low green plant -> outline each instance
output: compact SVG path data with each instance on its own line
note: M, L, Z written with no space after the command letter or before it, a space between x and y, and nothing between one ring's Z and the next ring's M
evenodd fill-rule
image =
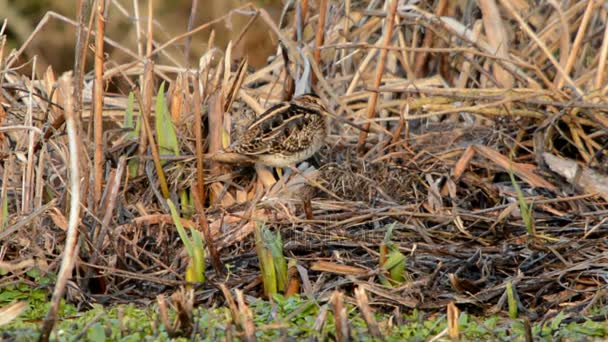
M179 235L189 256L189 261L186 270L186 281L192 283L199 283L205 281L205 263L204 246L199 232L192 228L191 227L192 242L190 239L183 226L179 215L175 206L171 200L166 200L171 212L171 215Z
M287 261L283 254L282 238L279 232L275 235L264 225L257 223L255 229L255 243L262 277L265 296L269 297L280 292L283 293L287 289L288 277L288 272Z
M380 246L380 267L385 270L388 276L380 276L381 283L387 286L396 286L410 279L410 275L407 273L406 266L406 256L400 252L397 246L392 241L392 233L396 223L394 223L388 226L383 242Z
M515 294L515 289L514 289L511 281L507 281L506 288L507 300L509 317L512 319L516 319L518 315L518 311L517 302Z
M133 92L130 92L128 98L127 106L124 117L124 127L131 129L127 134L127 138L131 140L138 141L140 136L141 128L141 116L138 116L136 124L134 121L134 96ZM137 176L139 161L138 159L131 159L128 163L128 171L130 176L133 177Z
M532 236L536 235L535 225L533 215L533 203L528 204L522 191L518 183L515 178L512 168L509 169L509 174L511 182L517 194L517 199L520 209L522 219L526 228L527 233Z

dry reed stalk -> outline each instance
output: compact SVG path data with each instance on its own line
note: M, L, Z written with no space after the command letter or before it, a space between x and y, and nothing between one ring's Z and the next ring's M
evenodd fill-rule
M413 81L416 77L407 54L407 45L404 32L402 30L398 30L398 35L399 47L398 47L401 53L401 63L405 71L406 71L407 79ZM396 15L395 21L396 19L396 25L399 26L401 25L400 21L401 21L400 17Z
M378 324L370 307L368 298L365 292L364 288L359 286L355 290L355 295L357 304L365 320L368 330L368 331L371 336L380 340L384 340L384 337L380 331Z
M192 0L192 4L190 9L190 13L187 26L187 32L191 31L194 24L194 20L195 20L198 7L198 0ZM184 64L188 66L190 59L190 47L192 36L187 36L184 45Z
M45 342L49 340L49 337L57 318L60 302L64 295L67 282L70 279L76 258L78 239L78 227L80 223L81 193L80 180L80 146L82 143L77 124L78 119L74 110L77 102L73 96L74 90L74 83L79 80L68 75L61 78L60 83L62 94L66 102L64 116L66 120L66 128L68 136L69 151L70 191L70 204L67 236L62 261L48 311L42 325L39 340Z
M336 340L338 342L345 342L350 340L350 331L348 323L348 317L346 309L344 302L344 297L343 293L335 290L332 294L330 301L332 309L333 315L334 313Z
M489 42L498 57L508 59L509 55L509 42L504 23L501 18L499 10L495 0L482 0L479 4L481 10L484 27ZM514 82L513 75L499 65L495 65L493 69L493 74L498 82L498 86L509 89L513 88ZM475 28L473 31L473 38L475 35Z
M205 191L204 184L205 180L204 173L204 159L203 136L202 128L203 129L202 115L203 116L201 105L202 103L200 85L199 87L200 78L200 74L197 74L193 79L193 90L194 112L194 123L196 163L196 187L192 189L192 190L203 204L205 200Z
M187 32L177 36L171 39L152 50L150 45L146 50L146 56L144 57L150 58L154 55L177 42L185 38L193 35L199 32L209 28L216 24L220 23L226 20L234 13L245 9L251 5L247 3L243 5L232 10L224 15L213 20L205 23ZM149 33L152 28L148 27Z
M570 42L569 38L570 32L570 28L568 22L560 5L554 0L548 0L549 4L555 9L559 22L560 29L559 32L559 45L557 45L557 42L554 43L555 47L559 47L559 51L560 57L559 61L561 66L565 68L567 63L568 55L569 50L570 52ZM559 88L563 85L561 77L555 78L554 83ZM570 71L566 70L567 74Z
M569 74L573 66L579 51L589 23L594 6L596 0L588 0L587 6L583 15L581 23L577 29L578 32L572 45L569 56L566 63L563 68L563 72L567 75ZM563 76L557 78L558 82L556 83L558 89L562 88L566 80L565 80ZM561 36L567 37L567 32L563 32ZM579 94L581 93L579 90Z
M429 55L429 53L423 50L416 54L414 61L414 68L413 70L417 78L423 77L426 73L426 66ZM439 17L443 16L447 10L449 2L446 0L440 0L436 7L435 11L435 15ZM422 44L422 48L428 48L433 44L434 34L432 30L427 30L424 37Z
M94 84L93 91L94 95L93 108L94 142L94 165L93 176L94 180L93 191L93 208L97 209L100 204L104 173L103 168L105 162L104 157L103 128L104 84L103 80L104 66L104 48L105 26L105 0L98 0L97 4L96 13L97 22L95 39Z
M545 55L550 61L555 68L559 75L564 78L565 82L566 82L577 91L580 95L582 92L576 85L559 63L554 57L542 40L540 40L530 27L524 20L515 10L509 2L510 1L500 0L504 8L506 8L510 15L517 21L519 25L522 29L537 45Z
M24 174L22 178L22 204L21 208L22 212L29 212L32 210L34 191L34 161L35 155L34 146L34 137L35 139L34 131L30 130L27 136L27 157L24 169ZM33 101L32 94L34 91L32 84L28 81L28 90L27 113L24 122L25 126L33 126ZM34 58L32 69L32 81L35 77L36 65L36 58Z
M239 312L235 301L230 291L223 282L219 284L220 290L221 290L227 305L230 311L231 315L232 321L237 324L239 323Z
M608 62L608 24L605 24L605 28L599 55L599 60L595 82L595 86L596 90L600 91L604 86L604 81L606 70L606 66Z
M244 333L243 340L247 342L256 342L255 328L255 324L253 320L253 315L250 309L245 302L243 292L243 290L235 289L239 311L239 314L238 314L240 325Z
M367 110L367 119L372 120L376 113L376 106L378 98L378 92L384 71L384 67L388 51L387 49L381 49L378 63L376 67L376 73L373 86L373 91ZM398 0L393 0L390 4L389 13L386 20L383 41L383 46L389 46L394 26L394 21L398 3ZM357 148L360 154L363 152L365 143L368 135L367 131L370 127L370 123L367 121L364 125L364 130L361 130L357 144Z
M200 197L199 193L197 191L193 191L194 202L196 210L199 216L199 229L203 232L205 243L210 255L212 264L219 279L224 273L224 268L217 248L210 230L209 225L205 211L204 204L204 199ZM198 184L196 184L198 188Z
M447 306L448 333L449 336L452 341L458 341L460 337L458 321L460 315L459 311L454 302L450 302Z
M316 35L314 55L314 63L318 65L320 64L321 54L321 49L323 45L324 41L325 33L325 25L327 10L328 5L327 0L321 0L319 6L319 14L317 30ZM312 78L312 85L316 85L316 74L313 73Z

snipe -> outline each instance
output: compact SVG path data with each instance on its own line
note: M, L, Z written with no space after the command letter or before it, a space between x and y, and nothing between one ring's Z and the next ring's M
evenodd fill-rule
M237 154L244 157L253 162L274 167L283 167L294 164L309 158L317 152L323 144L327 134L328 113L320 98L314 94L305 94L296 97L288 102L282 102L271 107L247 126L241 136L237 138L235 142L222 153L218 154L213 159L221 161L229 161L229 154Z

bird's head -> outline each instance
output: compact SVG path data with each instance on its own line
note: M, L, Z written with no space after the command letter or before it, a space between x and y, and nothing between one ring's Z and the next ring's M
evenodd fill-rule
M327 110L321 98L317 95L313 93L307 93L296 97L291 101L303 107L307 107L313 109L315 109L321 112L326 112Z

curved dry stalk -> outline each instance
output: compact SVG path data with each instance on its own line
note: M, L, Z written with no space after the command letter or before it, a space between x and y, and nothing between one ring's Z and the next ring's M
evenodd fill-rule
M69 162L70 178L70 206L67 235L63 258L52 297L49 310L45 319L41 330L40 341L48 341L52 329L56 320L60 302L64 294L67 282L71 276L72 271L75 261L78 232L78 227L80 220L80 199L81 195L80 190L80 167L79 154L81 142L79 136L74 109L73 84L73 79L70 74L61 78L60 80L66 101L65 115L66 121L66 129L68 137L68 144L70 156Z

